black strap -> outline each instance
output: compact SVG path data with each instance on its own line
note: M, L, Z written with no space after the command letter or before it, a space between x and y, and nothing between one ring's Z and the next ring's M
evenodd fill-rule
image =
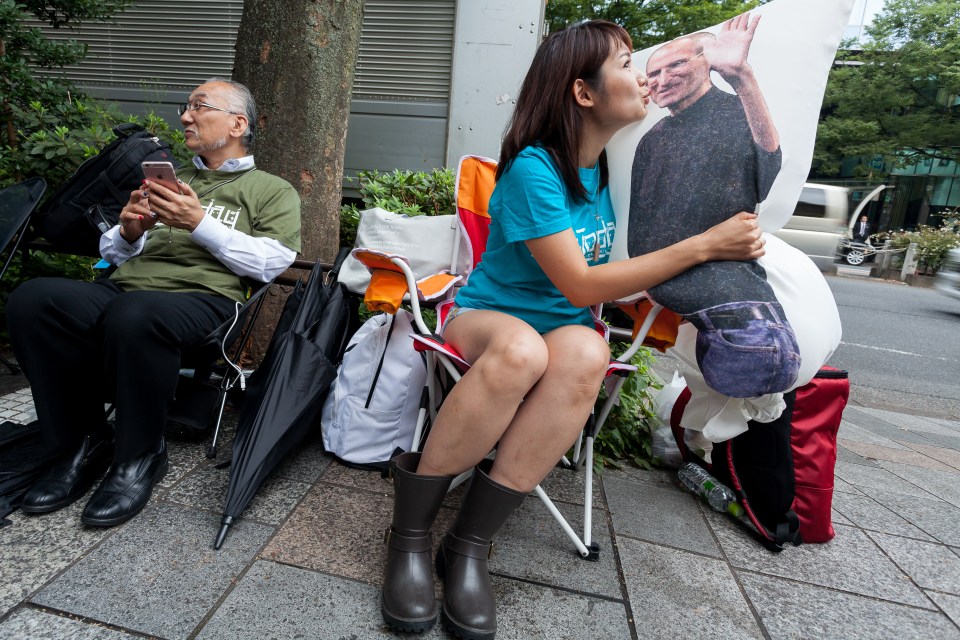
M797 514L791 510L785 514L785 520L778 523L774 532L776 541L779 545L789 542L796 546L802 545L802 537L799 530L800 523Z

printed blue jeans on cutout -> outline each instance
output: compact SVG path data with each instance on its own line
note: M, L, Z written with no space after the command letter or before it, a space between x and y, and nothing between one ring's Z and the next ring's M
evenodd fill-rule
M698 328L696 344L696 357L706 383L717 392L730 397L745 398L786 391L796 382L800 364L799 349L794 332L787 321L782 308L778 303L762 302L732 302L699 311L691 319Z

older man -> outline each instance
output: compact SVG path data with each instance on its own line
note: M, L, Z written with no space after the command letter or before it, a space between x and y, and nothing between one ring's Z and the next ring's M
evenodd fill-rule
M179 110L187 147L196 154L191 164L179 170L176 191L145 180L141 189L132 193L119 218L119 224L100 238L101 255L118 268L111 276L91 283L52 278L24 282L9 298L7 316L15 354L29 380L44 441L63 456L25 495L20 509L31 514L54 511L75 502L107 471L84 510L80 521L91 526L112 526L128 520L142 509L169 465L163 436L167 407L175 392L182 351L196 345L233 313L236 305L244 300L250 282L267 282L290 266L300 248L300 203L298 194L288 182L257 169L251 154L256 120L254 100L246 86L215 77L196 88ZM110 396L117 405L112 432L104 417L104 398Z
M650 55L646 68L652 101L671 112L646 133L637 147L632 173L628 251L631 256L655 251L702 232L741 211L753 212L767 196L782 164L779 137L747 57L759 20L744 14L725 23L717 37L704 32L673 40ZM795 380L799 362L795 338L766 279L764 269L754 262L706 262L648 291L653 299L694 323L698 329L698 359L707 382L718 391L730 396L747 397L782 391ZM736 90L736 96L722 91L712 84L711 71L715 71ZM733 335L745 335L744 344L730 347ZM735 371L739 368L762 368L753 375Z

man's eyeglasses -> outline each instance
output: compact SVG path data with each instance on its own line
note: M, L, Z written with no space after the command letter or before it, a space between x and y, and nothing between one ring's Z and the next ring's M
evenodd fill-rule
M187 102L178 105L177 108L178 115L182 115L188 111L195 111L201 108L206 108L224 112L236 115L241 115L237 112L226 109L198 100L193 101Z

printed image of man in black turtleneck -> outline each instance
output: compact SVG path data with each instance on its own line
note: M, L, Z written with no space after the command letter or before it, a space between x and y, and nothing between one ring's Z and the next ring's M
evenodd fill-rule
M632 170L628 247L629 256L646 254L702 232L741 211L753 212L768 195L781 166L780 138L747 57L759 20L744 14L725 23L718 35L698 33L675 39L652 53L645 68L653 102L671 113L647 131L638 145ZM706 382L717 391L732 397L751 397L788 390L796 380L800 359L796 338L767 280L764 269L755 261L745 262L706 262L648 291L651 298L693 323L698 328L697 359ZM735 95L718 89L710 79L713 70L736 91Z

